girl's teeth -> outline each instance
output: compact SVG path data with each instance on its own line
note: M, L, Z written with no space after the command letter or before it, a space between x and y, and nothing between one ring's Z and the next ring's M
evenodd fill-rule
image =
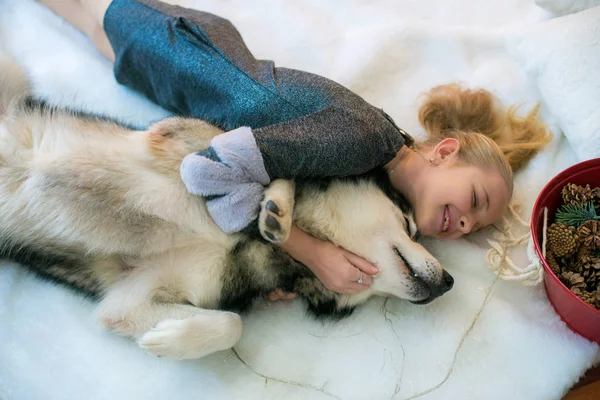
M444 233L448 228L449 223L449 219L447 216L444 221L443 229Z

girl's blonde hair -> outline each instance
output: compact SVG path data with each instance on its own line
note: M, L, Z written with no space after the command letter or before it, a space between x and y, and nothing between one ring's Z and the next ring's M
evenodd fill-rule
M464 88L457 83L435 87L429 92L419 111L419 121L428 133L428 139L416 145L423 147L434 146L446 138L455 138L459 143L458 158L462 163L499 171L508 184L511 194L513 190L513 172L524 166L538 151L551 141L552 137L548 129L538 118L539 104L523 117L516 116L517 106L512 106L504 112L494 105L493 96L488 91L481 89L473 90Z

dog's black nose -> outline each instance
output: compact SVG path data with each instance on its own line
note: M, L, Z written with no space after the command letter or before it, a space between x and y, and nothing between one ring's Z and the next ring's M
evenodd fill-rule
M429 297L423 300L417 301L410 301L414 304L427 304L451 290L454 284L454 279L447 271L443 270L442 276L443 278L441 283L429 287L431 292Z
M443 270L443 279L446 285L445 292L449 291L453 287L454 281L453 277L445 270Z

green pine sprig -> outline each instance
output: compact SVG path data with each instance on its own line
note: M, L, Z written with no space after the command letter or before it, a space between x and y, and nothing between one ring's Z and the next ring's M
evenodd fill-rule
M586 205L564 205L560 207L557 211L555 216L557 222L561 222L574 227L577 228L587 221L590 220L599 220L600 218L597 214L594 207L593 203L591 201Z

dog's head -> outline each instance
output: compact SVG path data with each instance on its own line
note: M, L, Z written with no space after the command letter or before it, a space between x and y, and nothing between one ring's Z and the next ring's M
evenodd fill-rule
M396 217L387 222L387 234L382 238L377 239L383 243L387 242L387 246L377 245L377 250L369 257L376 257L376 263L380 270L379 274L375 277L371 290L381 294L391 295L399 298L406 299L416 304L426 304L447 292L453 287L454 280L450 274L444 270L436 258L431 255L423 246L416 241L417 229L412 213L396 209L394 213Z
M372 295L392 296L419 304L426 304L450 290L453 285L453 278L449 273L443 270L439 262L420 244L416 241L417 228L411 211L402 208L382 191L374 182L364 181L351 184L342 182L330 185L326 195L328 201L321 203L318 207L327 208L331 221L321 213L319 220L313 220L313 226L319 226L319 231L326 232L329 239L338 245L361 256L379 267L379 272L370 288L355 295L347 296L342 300L343 305L352 306L360 303Z

